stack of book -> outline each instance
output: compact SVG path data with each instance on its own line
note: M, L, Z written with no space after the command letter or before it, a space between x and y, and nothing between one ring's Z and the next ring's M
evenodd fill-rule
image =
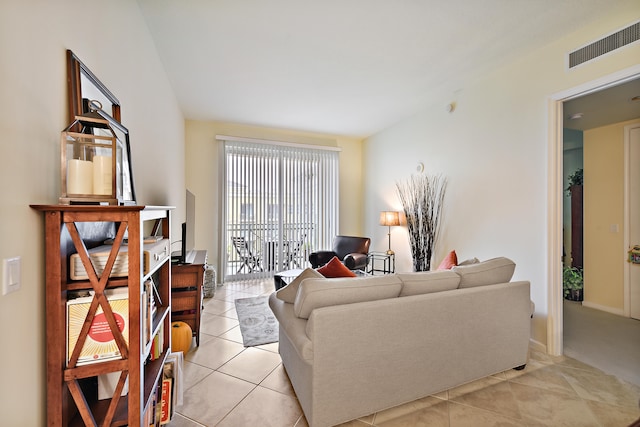
M182 384L182 376L183 352L178 352L169 354L165 363L163 372L162 388L160 406L160 425L168 424L172 417L176 406L182 404L183 395Z
M164 324L160 324L160 327L157 334L155 334L151 342L151 348L149 356L149 361L153 361L157 359L161 356L163 350L164 340Z

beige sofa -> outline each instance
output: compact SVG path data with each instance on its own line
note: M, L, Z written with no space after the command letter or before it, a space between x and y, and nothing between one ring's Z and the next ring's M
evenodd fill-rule
M279 322L279 352L310 427L331 426L436 393L493 374L525 365L527 360L532 310L528 281L510 282L516 265L505 257L490 260L445 271L334 279L314 277L314 271L308 271L293 282L270 296L269 304Z

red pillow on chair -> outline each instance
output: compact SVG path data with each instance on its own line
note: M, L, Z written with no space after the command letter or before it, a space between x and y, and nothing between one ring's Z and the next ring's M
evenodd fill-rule
M335 255L328 263L321 267L316 270L327 278L350 277L356 277L356 274L349 270Z
M455 251L456 250L453 250L445 257L438 267L437 270L448 270L455 266L457 266L457 255Z

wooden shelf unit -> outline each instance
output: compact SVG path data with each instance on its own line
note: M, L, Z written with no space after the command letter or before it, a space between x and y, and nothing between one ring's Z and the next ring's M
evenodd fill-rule
M92 426L145 425L160 398L159 391L164 363L170 351L171 295L171 266L169 250L145 273L143 259L143 232L151 228L165 239L170 239L170 222L171 207L153 206L34 205L30 207L43 212L45 218L46 302L47 426L85 425ZM81 347L88 335L98 306L102 309L110 330L114 337L121 355L120 359L77 365ZM94 295L75 347L68 361L67 355L68 326L66 318L67 300L73 290L90 290ZM159 358L148 361L152 343L145 344L142 315L144 282L153 277L161 303L152 319L151 337L162 334L163 342ZM124 287L128 288L128 344L120 331L104 291ZM107 238L115 239L102 274L97 274L89 258L88 249L98 246ZM118 372L119 378L111 399L98 400L97 387L98 375ZM109 277L126 235L128 239L127 277ZM77 251L88 275L88 280L70 280L69 257ZM120 396L128 379L128 394Z
M199 346L200 330L204 276L207 260L207 251L201 250L197 250L192 264L174 264L172 267L172 321L182 321L188 324L192 330L192 336L196 338L196 345Z

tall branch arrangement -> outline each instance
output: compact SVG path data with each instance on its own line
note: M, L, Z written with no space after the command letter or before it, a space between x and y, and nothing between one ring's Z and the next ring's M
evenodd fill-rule
M436 241L438 240L440 219L446 188L446 179L438 175L411 175L411 178L405 182L396 184L397 192L403 207L406 218L413 261L414 271L429 271Z

